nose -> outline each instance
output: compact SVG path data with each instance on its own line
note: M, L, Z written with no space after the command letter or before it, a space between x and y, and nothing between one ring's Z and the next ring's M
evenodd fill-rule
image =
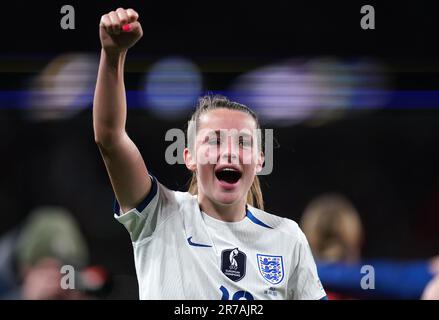
M224 147L221 148L221 158L226 160L228 164L229 163L236 162L239 158L238 154L239 150L238 145L234 140L237 140L230 136L228 137L227 138L227 142Z

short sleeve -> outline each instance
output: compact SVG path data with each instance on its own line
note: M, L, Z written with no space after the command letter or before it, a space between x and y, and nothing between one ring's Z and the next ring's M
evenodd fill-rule
M326 293L323 288L317 272L317 268L308 242L303 232L299 228L299 238L293 253L290 275L288 281L288 298L295 300L319 300L326 299Z
M133 208L122 214L120 207L116 199L114 201L114 215L115 219L125 226L130 235L133 244L138 244L149 238L154 233L155 229L169 217L172 213L177 211L178 205L175 198L174 192L161 185L154 176L150 176L152 181L151 190L142 202L137 207Z

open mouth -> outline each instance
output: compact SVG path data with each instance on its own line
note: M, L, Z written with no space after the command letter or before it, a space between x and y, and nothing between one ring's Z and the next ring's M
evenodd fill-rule
M226 182L230 184L234 184L234 183L238 182L242 175L243 174L239 171L233 168L223 168L221 169L216 171L215 174L216 178L220 181Z

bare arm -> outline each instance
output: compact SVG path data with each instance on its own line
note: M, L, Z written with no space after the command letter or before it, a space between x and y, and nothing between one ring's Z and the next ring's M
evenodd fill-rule
M147 196L151 188L151 181L147 174L146 165L137 147L128 136L125 130L127 108L123 75L125 58L128 49L136 43L142 36L142 29L138 20L138 14L132 9L125 10L120 8L101 17L100 36L102 49L93 106L93 123L95 140L102 156L114 191L123 213L136 206Z

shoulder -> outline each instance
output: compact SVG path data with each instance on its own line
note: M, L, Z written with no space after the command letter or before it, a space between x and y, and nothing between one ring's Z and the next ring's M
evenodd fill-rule
M290 240L301 242L306 241L304 235L299 226L294 220L287 218L281 217L271 213L249 206L248 207L249 211L252 213L255 218L261 221L271 229L279 233Z
M185 192L172 190L160 183L158 183L158 192L159 196L158 196L162 209L167 208L173 211L180 211L193 210L197 205L197 198L193 195L188 192Z
M189 193L190 192L173 191L174 195L175 198L181 208L186 208L191 210L198 205L197 197L196 196Z
M170 189L157 180L154 176L153 179L153 187L155 183L157 186L157 192L162 201L170 202L183 203L192 202L197 199L194 196L188 192L177 191Z

